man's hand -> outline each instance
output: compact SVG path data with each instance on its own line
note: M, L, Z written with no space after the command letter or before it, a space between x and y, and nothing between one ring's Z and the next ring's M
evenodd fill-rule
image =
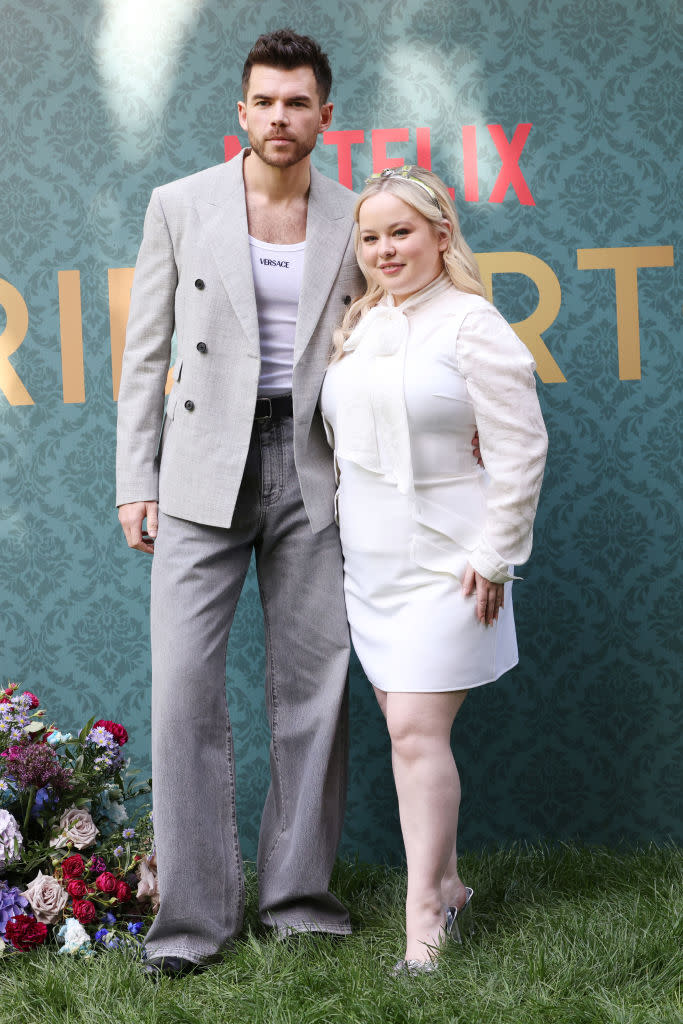
M491 582L474 570L468 563L464 576L462 586L463 595L467 597L476 591L476 615L479 621L490 626L497 620L500 608L504 607L504 588L503 584Z
M129 547L152 554L154 550L154 540L157 536L158 524L158 503L154 501L142 501L120 505L118 511L119 520ZM143 521L147 519L147 530L143 531Z
M480 467L484 468L484 465L479 445L479 436L478 431L476 429L471 442L473 451L473 455L477 462Z

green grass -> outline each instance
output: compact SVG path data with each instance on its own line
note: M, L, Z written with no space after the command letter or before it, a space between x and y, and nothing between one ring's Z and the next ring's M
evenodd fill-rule
M475 888L475 937L462 948L451 943L441 958L440 972L420 978L393 980L389 969L402 952L404 875L396 869L340 863L333 888L351 909L355 935L342 941L307 936L291 944L278 943L257 925L255 879L249 874L248 927L243 941L220 963L201 974L181 980L149 983L133 960L116 951L79 961L44 951L0 960L0 1021L13 1024L339 1024L611 1024L682 1024L681 980L683 973L683 851L672 846L618 851L565 845L556 847L522 847L462 856L462 877Z

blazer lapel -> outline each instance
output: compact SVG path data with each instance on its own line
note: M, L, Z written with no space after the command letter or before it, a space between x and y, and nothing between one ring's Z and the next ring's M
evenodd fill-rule
M350 231L349 212L325 186L326 179L311 165L311 184L308 204L304 269L299 301L294 350L294 366L298 362L309 342L319 320L337 274L348 242Z
M215 188L209 193L204 192L194 197L194 203L223 284L248 341L249 348L258 353L260 348L258 319L255 298L248 233L246 205L242 172L244 151L222 167Z

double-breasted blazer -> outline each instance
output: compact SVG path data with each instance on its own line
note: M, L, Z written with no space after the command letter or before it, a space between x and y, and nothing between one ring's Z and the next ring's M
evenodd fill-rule
M249 446L260 370L259 329L251 265L243 175L244 151L233 160L153 190L134 274L118 404L116 504L155 499L165 514L221 528L230 526ZM304 267L295 337L293 374L294 454L304 504L314 532L332 522L335 485L332 461L317 403L331 349L333 329L340 321L350 298L365 290L352 247L354 193L311 168ZM172 387L164 415L164 396L174 330L178 341Z

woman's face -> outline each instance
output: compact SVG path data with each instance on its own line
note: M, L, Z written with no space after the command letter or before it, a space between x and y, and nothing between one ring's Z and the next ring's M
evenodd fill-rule
M391 293L397 305L423 288L441 274L443 267L442 254L448 246L448 230L438 230L414 208L389 192L378 192L363 202L359 212L360 255L372 281Z

